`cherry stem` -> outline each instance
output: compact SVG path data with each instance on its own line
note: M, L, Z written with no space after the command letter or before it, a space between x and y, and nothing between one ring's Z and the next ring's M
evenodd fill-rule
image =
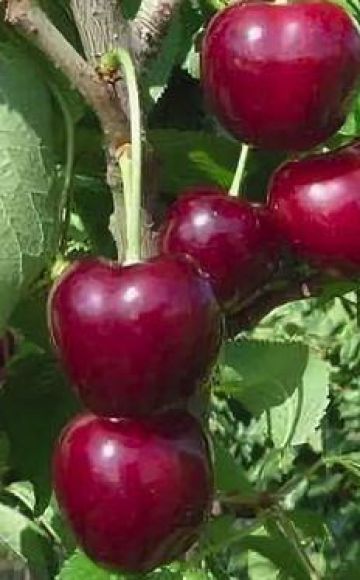
M249 145L243 144L242 146L237 168L234 176L233 181L229 190L229 196L240 197L240 187L242 183L244 176L246 164L248 157L250 149Z
M141 131L141 115L139 93L135 67L129 54L126 50L119 48L117 51L123 69L128 92L131 124L131 148L123 147L119 155L119 164L122 176L126 222L126 239L125 262L127 264L135 263L141 260L141 200L142 178L142 154Z

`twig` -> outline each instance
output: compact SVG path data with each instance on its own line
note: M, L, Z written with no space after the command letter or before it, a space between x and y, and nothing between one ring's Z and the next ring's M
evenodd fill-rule
M280 525L280 529L282 529L284 536L288 538L292 545L310 580L320 580L320 576L317 570L314 566L306 550L303 546L296 528L291 520L283 509L278 506L275 511L275 515L277 524Z
M87 60L95 66L98 64L98 59L105 53L118 48L124 48L130 52L132 43L131 34L131 29L128 23L124 17L121 10L121 1L115 0L70 0L70 4ZM120 79L114 91L118 98L122 114L127 120L129 116L128 99L125 83Z
M139 10L132 24L132 44L136 60L139 67L144 67L148 60L154 58L158 53L162 42L168 30L171 20L178 9L182 0L142 0Z
M128 135L128 125L126 117L118 101L118 97L109 91L107 85L99 79L94 68L82 58L52 23L37 3L32 0L8 0L5 19L26 37L50 59L54 65L66 75L70 82L82 95L98 116L105 136L108 143L115 148L127 141Z
M273 280L254 293L243 303L238 312L227 318L227 331L229 336L234 336L240 332L254 327L268 314L275 308L288 302L318 296L324 287L325 279L322 274L315 273L314 275L306 279L292 279Z
M130 28L125 18L123 17L119 0L86 0L70 0L70 4L78 29L82 42L85 54L88 60L95 64L99 56L113 49L120 48L124 48L129 49L131 41L130 36Z

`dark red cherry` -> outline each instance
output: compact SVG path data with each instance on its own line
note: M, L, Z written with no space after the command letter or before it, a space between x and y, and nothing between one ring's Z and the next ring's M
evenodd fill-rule
M89 414L75 419L64 431L56 449L53 463L54 485L58 501L68 520L80 545L91 558L103 566L126 572L138 573L149 571L182 555L197 538L211 503L213 480L207 442L199 424L190 414L174 411L144 419L122 419L116 420L102 419Z
M218 306L209 283L199 271L193 261L182 256L165 256L126 267L97 259L75 262L57 281L49 298L49 322L52 336L60 358L83 402L93 412L105 416L126 416L145 415L167 406L171 406L194 393L197 387L208 375L217 356L221 340L221 323Z
M360 35L349 15L340 7L333 3L322 1L310 1L283 5L260 2L245 4L236 2L215 15L209 26L203 41L202 58L202 80L205 96L210 106L228 131L241 140L266 149L301 150L309 149L329 138L343 123L348 110L350 97L358 85L360 69Z
M278 246L277 238L264 209L228 195L224 192L210 190L206 195L206 187L189 191L178 199L171 207L160 234L160 250L165 253L184 253L193 257L209 277L218 300L226 310L234 310L245 297L268 279L275 266Z
M345 273L360 272L360 147L358 143L327 154L311 156L302 160L285 164L274 174L269 191L269 206L283 237L300 255L316 265L326 269Z

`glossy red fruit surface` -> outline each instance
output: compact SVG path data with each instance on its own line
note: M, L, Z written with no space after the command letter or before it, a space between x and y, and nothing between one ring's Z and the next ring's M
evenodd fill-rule
M145 415L164 407L173 405L194 393L198 384L206 378L216 358L221 340L221 321L218 306L210 285L192 261L182 257L165 256L130 266L122 267L114 263L95 259L74 263L55 284L49 299L48 315L52 336L61 360L84 404L95 413L106 416L120 416Z
M210 106L228 131L241 140L266 149L306 150L328 139L344 122L351 95L358 85L360 68L360 35L348 14L341 7L329 2L312 1L283 5L277 5L261 2L247 4L235 3L214 16L204 38L202 53L202 80L205 96Z
M187 413L174 411L148 419L123 419L117 420L101 419L89 414L75 419L64 431L56 449L53 463L54 485L58 500L81 546L90 557L104 566L128 572L145 572L181 556L196 539L210 506L213 481L207 442L197 421Z
M193 192L189 191L178 199L171 207L160 234L160 250L165 253L185 253L194 258L209 277L219 302L227 311L234 310L245 297L265 281L274 269L278 251L277 238L264 209L220 192L196 188Z
M278 170L273 177L269 192L269 206L283 237L300 255L316 265L329 270L347 273L360 272L360 147L358 143L327 154L311 156L300 161L287 163Z

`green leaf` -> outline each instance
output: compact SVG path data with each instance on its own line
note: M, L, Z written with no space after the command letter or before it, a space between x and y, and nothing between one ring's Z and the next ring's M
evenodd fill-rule
M218 389L237 398L252 413L257 416L265 413L262 418L263 428L271 437L276 448L282 449L287 445L299 445L308 441L319 426L328 404L330 368L328 364L310 351L308 347L299 342L271 342L244 339L224 344L220 367L220 377Z
M304 371L301 381L294 392L284 403L269 410L270 434L275 447L280 449L288 445L300 445L308 442L318 428L329 403L329 381L330 369L328 363L310 353L309 354L306 368Z
M304 539L316 540L316 541L325 543L332 539L331 537L326 520L318 513L312 510L303 508L298 508L294 510L286 512L289 519L291 519L296 527L299 531Z
M356 478L360 481L360 452L355 452L336 457L330 463L336 463L344 468Z
M109 222L113 209L111 194L103 179L100 180L93 177L89 177L77 175L74 181L74 191L73 193L74 207L83 224L87 235L91 243L92 250L96 253L109 258L114 258L116 254L114 242L109 230Z
M248 554L248 573L250 580L279 580L279 570L269 559L254 551L250 551Z
M218 390L230 394L239 400L253 414L259 416L266 410L283 403L294 393L301 382L308 362L309 350L305 345L295 342L271 342L244 339L225 343L220 360L220 376Z
M213 441L214 457L215 486L218 491L228 493L237 492L245 497L254 496L255 492L252 485L249 480L245 471L234 458L226 447L219 441Z
M0 432L0 481L2 480L2 476L5 471L7 470L9 461L9 442L7 437L5 433L4 432Z
M9 367L9 378L0 396L0 424L8 436L10 443L10 459L11 465L22 479L31 481L34 486L37 503L36 509L37 513L43 511L48 504L51 492L51 458L54 443L64 425L75 412L78 407L70 389L57 369L56 364L50 356L35 352L19 358Z
M159 53L147 70L144 81L150 96L151 101L150 106L154 105L165 92L167 85L175 66L183 63L191 49L194 35L199 29L203 22L202 12L189 0L185 0L181 4L178 11L173 18L165 38L162 42Z
M27 56L17 48L2 44L0 48L0 75L1 79L0 92L0 218L0 334L22 291L41 271L53 250L59 214L59 201L54 189L54 165L52 155L53 144L52 129L52 112L50 95L33 60Z
M259 554L262 558L270 561L273 565L268 567L272 574L277 569L280 578L280 573L285 573L285 579L306 580L310 580L309 576L303 562L300 558L291 541L277 525L274 520L268 518L266 525L266 529L262 528L257 533L242 539L236 547L240 550L246 550ZM269 579L275 578L273 574Z
M97 566L81 552L78 549L64 564L56 580L120 580L125 577L121 575L113 574Z
M9 557L14 555L28 566L35 579L40 580L48 580L50 576L49 573L49 560L51 556L51 547L46 537L32 521L14 509L0 503L0 544L7 550Z
M171 22L168 33L165 38L158 56L149 68L145 77L144 82L149 93L151 101L151 105L154 105L163 94L166 89L168 81L174 65L176 61L181 44L182 38L182 30L181 21L179 15L176 15Z
M335 574L334 580L359 580L360 558L359 556L356 561L343 564L339 571Z
M68 554L70 554L75 550L76 544L74 537L71 530L60 511L55 498L52 494L51 500L44 513L38 519L47 529L51 531L51 536L57 538Z
M32 486L29 482L23 481L16 481L7 486L4 490L4 493L11 496L21 504L21 506L25 507L27 511L33 515L35 507L35 497Z
M131 19L135 17L140 5L141 1L142 0L122 0L121 4L121 8L125 17L129 19Z
M230 187L237 163L239 152L238 144L226 138L210 134L197 132L172 130L155 130L150 132L149 138L159 158L161 170L160 177L160 190L169 194L175 194L181 189L199 184L213 184L226 188Z
M116 573L112 573L99 567L88 558L84 553L77 549L76 551L65 563L56 579L57 580L130 580L131 576ZM176 570L172 570L173 566L167 568L163 568L146 575L146 580L183 580L183 574Z

